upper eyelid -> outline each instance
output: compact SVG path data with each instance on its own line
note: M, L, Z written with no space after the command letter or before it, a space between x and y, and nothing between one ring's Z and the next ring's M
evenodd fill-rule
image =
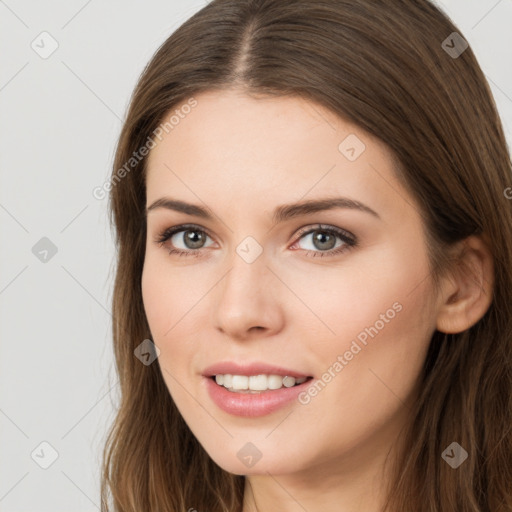
M310 234L312 232L317 230L320 231L324 230L325 231L331 231L339 236L346 235L346 237L355 240L357 237L347 230L343 228L328 225L319 223L311 225L309 225L303 228L300 228L296 236L300 237L306 234Z
M192 230L200 231L206 233L211 239L215 238L211 234L209 230L199 225L193 224L180 224L166 228L161 231L161 235L162 235L168 232L173 234L170 236L172 236L183 231Z

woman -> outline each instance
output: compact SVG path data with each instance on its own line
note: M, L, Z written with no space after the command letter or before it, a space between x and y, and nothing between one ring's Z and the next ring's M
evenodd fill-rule
M123 511L402 511L512 511L512 239L511 204L506 195L512 182L510 157L492 95L474 55L455 25L429 1L259 0L214 0L173 33L148 64L135 90L116 153L110 201L119 254L113 302L115 356L123 398L105 450L102 510Z

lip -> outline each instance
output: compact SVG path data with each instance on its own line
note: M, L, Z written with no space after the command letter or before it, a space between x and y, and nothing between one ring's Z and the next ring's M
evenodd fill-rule
M296 400L299 394L305 390L313 381L313 377L298 371L280 366L259 362L255 362L244 365L226 361L217 363L206 368L202 373L204 385L211 399L220 409L229 414L242 417L258 417L272 413ZM283 387L277 390L269 390L256 393L239 393L230 391L216 383L212 377L219 374L224 374L252 376L264 374L269 375L289 376L297 378L308 378L304 383L289 388Z
M310 377L309 375L290 369L279 366L258 362L243 365L232 362L227 361L217 363L206 368L202 373L203 376L210 377L219 374L225 374L251 376L259 375L263 374L270 375L290 376L295 378Z
M299 394L305 390L315 379L310 378L301 384L289 388L283 387L277 390L269 390L256 393L240 393L229 391L223 386L216 384L215 380L211 377L203 376L202 379L212 400L220 409L229 414L242 417L257 417L266 415L272 413L296 400Z

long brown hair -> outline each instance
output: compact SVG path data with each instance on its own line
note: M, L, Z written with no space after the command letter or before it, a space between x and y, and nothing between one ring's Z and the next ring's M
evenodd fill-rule
M157 364L145 366L134 355L134 349L151 335L144 312L141 290L146 234L145 214L145 159L129 160L142 148L170 110L203 91L237 87L252 95L299 96L314 101L383 140L396 156L398 176L419 204L428 233L434 281L446 268L446 248L470 235L485 235L494 258L493 302L481 321L459 335L434 332L421 377L421 394L411 410L411 422L400 457L396 462L386 511L511 512L512 504L512 205L504 192L512 185L511 160L499 116L489 87L473 53L453 32L461 33L448 17L427 0L214 0L190 18L164 42L145 69L134 92L118 144L110 189L111 220L116 232L117 263L113 303L113 332L115 359L120 380L121 402L104 451L101 509L119 512L178 511L241 512L245 477L230 474L216 465L194 437L171 399ZM443 450L456 440L468 453L468 459L455 471L441 457Z

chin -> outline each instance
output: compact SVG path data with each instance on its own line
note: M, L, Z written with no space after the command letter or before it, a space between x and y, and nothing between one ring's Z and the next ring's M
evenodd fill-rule
M297 471L299 467L295 459L279 452L273 449L270 456L266 457L263 452L259 457L254 451L252 461L249 454L251 450L246 448L245 451L238 449L236 453L231 452L231 450L222 453L209 454L214 462L225 471L235 475L244 475L249 476L253 475L280 474L285 474Z

